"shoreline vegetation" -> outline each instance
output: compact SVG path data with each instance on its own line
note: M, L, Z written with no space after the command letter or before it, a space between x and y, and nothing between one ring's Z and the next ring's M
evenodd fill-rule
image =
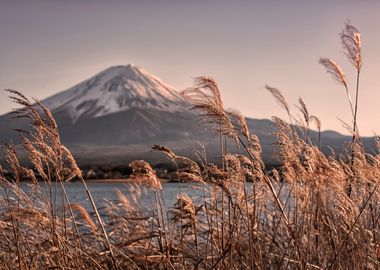
M208 77L196 78L194 87L181 93L193 102L193 110L199 114L199 120L206 123L219 139L221 157L219 165L209 163L204 148L196 152L197 160L192 160L178 155L164 145L153 145L152 150L159 152L175 167L175 180L196 182L201 197L194 200L179 187L174 207L167 206L160 179L149 163L142 160L133 161L129 166L129 179L133 182L127 193L117 190L117 203L112 199L99 211L80 169L71 153L61 142L57 125L51 112L36 99L32 102L19 91L8 90L12 100L23 107L13 113L15 118L27 118L30 122L30 130L19 130L25 154L33 167L29 168L21 164L14 146L10 144L4 147L7 164L7 175L0 166L0 269L7 269L329 269L380 269L380 208L379 204L380 154L365 154L361 141L357 122L360 72L362 64L360 32L348 22L340 35L344 51L357 72L354 99L350 94L351 89L342 70L334 60L321 57L320 62L344 90L352 113L346 127L352 132L352 141L346 145L346 155L324 154L320 151L323 137L314 145L309 138L310 127L314 124L321 135L321 121L311 113L300 97L297 107L303 119L296 117L285 98L277 88L265 86L288 115L287 121L274 116L277 152L281 166L267 170L261 157L262 150L259 140L248 128L244 117L236 111L228 111L224 109L221 93L216 81ZM83 184L91 209L70 202L64 183L75 179ZM152 206L141 205L141 192L151 192L155 200ZM31 190L26 194L20 187L21 177L29 178ZM227 150L236 146L245 151L245 155L232 154ZM252 181L252 189L247 189L246 181ZM380 151L380 140L376 140L377 146Z

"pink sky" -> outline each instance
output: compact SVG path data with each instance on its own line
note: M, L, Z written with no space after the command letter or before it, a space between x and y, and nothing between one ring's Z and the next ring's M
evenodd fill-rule
M211 75L219 82L226 106L236 108L249 117L258 118L269 118L274 115L285 117L284 113L264 88L265 83L280 88L290 104L295 104L301 96L311 112L322 120L322 128L345 132L337 118L350 122L350 112L343 88L335 83L318 63L319 56L335 58L347 75L350 89L354 95L354 68L345 58L339 39L339 34L348 18L362 32L363 62L358 120L361 135L371 135L375 132L380 133L380 79L380 61L378 56L380 49L380 1L373 0L353 1L222 1L218 0L192 1L72 1L4 1L0 2L0 89L9 88L19 89L27 95L41 99L66 89L110 66L132 63L142 67L180 90L192 85L194 76ZM0 114L9 111L13 105L7 100L5 93L0 93ZM295 115L296 108L291 106Z

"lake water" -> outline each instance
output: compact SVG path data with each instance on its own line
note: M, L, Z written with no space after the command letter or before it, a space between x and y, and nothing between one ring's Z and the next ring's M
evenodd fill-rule
M118 191L125 195L128 200L132 202L132 206L137 210L149 212L155 210L155 194L151 189L142 187L136 189L137 185L126 181L91 180L86 182L97 207L101 213L104 209L111 202L115 204L121 203L118 196ZM168 210L174 206L176 202L176 196L180 193L185 193L191 197L195 205L199 205L204 204L204 200L209 201L210 195L210 186L197 183L175 183L162 181L163 192L165 205ZM81 182L67 182L63 184L71 204L76 203L80 204L92 214L93 209L85 189ZM62 204L62 194L60 184L52 183L52 192L57 211ZM26 196L32 199L35 192L30 182L21 182L21 189L25 192ZM49 187L43 182L38 183L43 191L46 199L49 197ZM139 191L139 195L138 200L134 201L133 198L135 198L133 188ZM247 191L249 195L253 187L252 183L247 183ZM4 198L4 188L1 184L0 189L0 196ZM9 192L11 198L16 204L15 195ZM40 199L34 199L35 203L39 204ZM281 195L286 199L283 192Z
M133 196L131 190L135 185L127 182L117 181L86 181L87 185L96 204L99 209L105 206L107 201L118 202L117 190L121 191L128 199L132 200ZM194 183L172 183L162 182L163 192L167 207L172 207L176 201L176 197L180 192L188 194L195 201L203 201L203 192L199 188L200 186ZM65 189L71 203L79 203L89 210L92 209L90 202L85 189L81 182L70 182L63 184L65 185ZM145 207L149 209L154 203L155 198L153 191L147 188L141 188L140 198L138 202L140 207ZM52 193L56 194L58 203L60 202L61 186L53 183ZM27 194L34 191L32 191L31 183L21 183L21 187L25 192ZM48 188L44 186L44 183L39 183L47 195ZM4 192L2 189L0 193Z

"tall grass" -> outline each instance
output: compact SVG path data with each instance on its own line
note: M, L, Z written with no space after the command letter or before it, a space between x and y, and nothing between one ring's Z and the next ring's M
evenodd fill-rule
M294 118L284 97L278 89L266 87L287 111L290 123L278 118L272 118L278 129L274 134L281 167L267 171L261 157L262 148L256 135L250 133L244 118L237 112L227 113L223 108L221 94L214 80L204 77L197 79L195 88L187 91L202 119L211 124L216 134L232 138L246 154L242 155L227 153L225 141L221 140L223 168L208 163L205 153L199 155L198 162L177 155L165 146L155 144L152 149L162 152L177 168L178 181L193 181L203 198L194 200L180 189L175 206L168 209L160 182L149 164L142 160L131 162L133 184L127 194L117 191L118 202L108 201L105 209L99 211L72 155L60 142L57 126L49 110L38 102L34 105L19 92L11 90L11 99L24 106L14 116L30 118L31 130L21 132L24 151L34 168L28 168L21 164L14 146L7 145L5 152L13 177L7 179L0 167L1 194L0 229L0 268L5 269L376 269L380 268L379 198L380 156L364 153L360 140L354 140L346 157L327 156L320 151L321 137L316 147L308 138L310 122L315 122L320 134L321 122L317 117L310 114L301 98L299 108L305 120L293 125ZM92 208L88 209L69 201L63 182L79 179L85 187ZM340 69L329 60L320 61L336 79L345 86L345 78ZM154 207L147 211L140 199L142 192L151 192L155 197ZM30 178L32 191L27 193L20 188L20 178ZM356 94L353 116L353 134L355 134L358 94ZM350 26L342 33L352 36ZM350 106L352 103L346 86ZM251 178L252 184L246 182Z

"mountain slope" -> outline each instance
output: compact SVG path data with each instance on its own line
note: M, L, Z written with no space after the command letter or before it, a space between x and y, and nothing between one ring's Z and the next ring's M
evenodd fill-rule
M67 90L46 99L42 102L53 112L66 113L74 122L81 118L94 118L124 111L134 108L151 108L164 111L183 111L187 103L183 97L171 87L164 83L159 79L140 68L130 64L125 66L114 66L103 71L91 78Z

